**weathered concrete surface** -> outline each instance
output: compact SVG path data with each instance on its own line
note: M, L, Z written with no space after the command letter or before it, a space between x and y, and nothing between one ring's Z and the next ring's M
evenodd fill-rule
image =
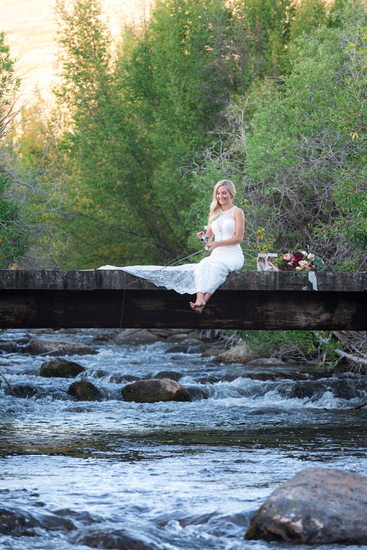
M311 544L315 545L330 544L367 544L367 525L366 521L367 501L367 477L355 473L333 469L319 468L310 468L300 472L273 492L252 519L246 535L246 539L263 539L269 541L279 541L297 544Z
M221 328L254 329L298 329L367 330L367 272L353 273L322 272L317 274L318 291L314 291L308 279L288 272L239 272L231 274L226 281L216 292L201 315L192 311L187 304L192 297L165 290L122 271L110 270L61 271L57 270L0 270L0 328L111 328L115 327L138 328Z

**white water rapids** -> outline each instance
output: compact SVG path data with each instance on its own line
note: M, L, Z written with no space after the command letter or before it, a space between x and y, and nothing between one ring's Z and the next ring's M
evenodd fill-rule
M34 395L27 398L13 397L3 381L0 390L0 509L17 516L19 522L0 532L0 548L6 550L86 550L90 548L109 548L169 550L189 549L260 550L282 549L284 545L259 541L245 541L244 536L251 516L277 486L302 469L311 466L333 467L367 474L366 408L355 410L355 406L367 400L367 386L364 378L353 374L333 376L300 365L252 367L239 364L223 365L199 354L166 352L170 344L160 342L137 346L108 343L95 345L99 354L67 357L87 368L83 376L99 388L105 398L100 402L75 402L66 392L72 380L39 377L40 366L47 357L3 353L0 357L0 371L13 387L23 385L34 389ZM144 404L122 401L121 390L131 377L148 378L163 370L181 373L180 384L206 393L207 399L179 402ZM86 330L77 335L51 336L91 343L96 332ZM25 332L9 331L2 337L8 340L20 338Z

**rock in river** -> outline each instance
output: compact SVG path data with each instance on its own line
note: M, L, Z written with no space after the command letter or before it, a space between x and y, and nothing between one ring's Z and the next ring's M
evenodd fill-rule
M254 358L254 352L248 347L247 343L243 342L227 350L223 351L216 356L215 360L216 362L233 363L246 363Z
M50 339L38 339L32 338L24 348L23 351L32 355L48 354L49 355L82 355L95 354L98 352L86 344Z
M355 473L333 469L319 468L310 468L300 472L274 491L253 517L246 535L246 539L263 539L269 541L290 542L296 544L311 544L315 545L332 544L367 544L367 525L366 521L367 499L367 477Z
M171 380L179 381L180 378L182 378L183 374L175 371L161 371L154 375L155 380L156 379L160 379L167 378Z
M118 550L155 550L152 546L147 544L143 541L129 535L121 530L112 530L106 531L98 531L89 533L76 537L75 542L84 546L91 548L113 549Z
M150 379L142 380L126 385L122 390L122 394L125 400L143 403L150 403L162 401L191 401L190 395L187 389L177 382L166 378L160 379Z
M85 380L75 381L77 382L72 383L68 390L68 394L74 397L79 401L101 401L103 398L101 393L92 383Z
M116 336L114 340L116 344L149 344L158 341L158 337L150 331L146 329L124 329Z
M59 358L52 358L42 363L40 370L40 376L47 377L54 377L73 378L82 372L84 372L86 369L77 363L63 359Z

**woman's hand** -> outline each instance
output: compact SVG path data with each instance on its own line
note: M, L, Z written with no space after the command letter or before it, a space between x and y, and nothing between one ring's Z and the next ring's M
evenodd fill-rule
M214 242L209 242L207 243L205 248L209 251L213 250L218 247L218 242L212 241Z

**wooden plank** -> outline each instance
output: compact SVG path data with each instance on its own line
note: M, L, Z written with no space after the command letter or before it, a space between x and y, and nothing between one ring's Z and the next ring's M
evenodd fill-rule
M155 290L91 290L87 291L49 290L0 290L0 328L109 328L113 327L160 328L223 328L246 329L294 329L367 330L367 293L357 292L347 292L259 291L219 290L214 294L207 307L201 315L194 312L189 308L189 296L177 294L173 291Z

